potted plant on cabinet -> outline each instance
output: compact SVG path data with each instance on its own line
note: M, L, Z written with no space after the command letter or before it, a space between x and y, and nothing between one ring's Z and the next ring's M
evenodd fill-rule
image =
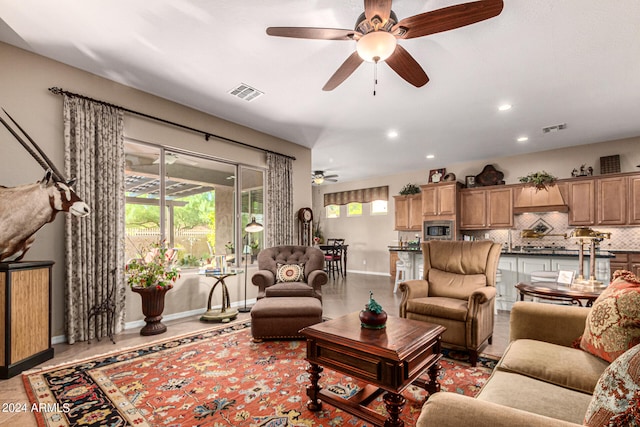
M140 295L142 300L142 308L146 324L140 331L140 335L154 335L163 333L168 329L161 321L164 308L165 294L172 288L174 283L179 277L179 270L173 265L177 253L175 249L168 249L163 241L144 251L138 251L140 257L130 261L126 266L127 281L132 290Z
M415 184L409 183L410 184L406 184L400 191L399 194L402 195L410 195L422 193L420 187Z
M533 173L523 177L519 177L519 182L535 186L537 190L543 189L547 189L547 186L554 186L558 178L554 176L543 170Z

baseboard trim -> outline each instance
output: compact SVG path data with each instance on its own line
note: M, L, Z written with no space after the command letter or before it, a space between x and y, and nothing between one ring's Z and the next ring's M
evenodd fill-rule
M362 274L367 275L371 275L382 276L391 277L390 273L380 272L363 271L357 270L347 270L347 273Z
M198 316L204 313L207 310L204 308L163 315L163 321L169 321L182 319L184 318ZM143 319L124 323L124 330L134 329L143 327L145 323ZM68 341L66 335L53 336L51 340L52 345L67 343ZM231 307L235 308L244 307L245 303L243 299L242 301L232 303ZM247 306L252 305L256 303L256 299L247 300Z

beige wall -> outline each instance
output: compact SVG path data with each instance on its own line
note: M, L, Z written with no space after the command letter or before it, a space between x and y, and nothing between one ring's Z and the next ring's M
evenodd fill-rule
M61 170L64 165L63 156L64 150L62 112L62 97L50 93L47 89L54 86L165 119L295 157L293 174L294 190L294 209L310 205L312 200L309 178L311 167L311 151L306 148L223 120L85 72L28 52L0 43L0 56L2 63L0 70L0 106L6 109L27 131ZM265 167L265 155L261 152L214 140L207 141L200 135L169 127L144 119L127 115L125 121L125 133L128 137L202 153L219 158L259 167ZM53 337L64 334L63 322L64 312L64 249L63 236L64 216L59 215L53 223L47 225L37 233L36 242L24 260L55 260L53 272ZM42 178L44 172L9 133L0 128L0 185L13 186L34 182ZM210 283L188 275L172 290L167 302L165 315L201 309L205 306ZM127 290L127 322L142 320L139 297ZM230 281L231 298L237 301L240 286ZM249 299L254 287L249 283Z
M316 218L320 217L321 228L325 238L336 237L345 238L349 245L348 270L364 272L372 274L389 274L389 254L386 246L398 240L399 233L394 230L394 199L390 196L397 195L402 187L408 183L421 185L426 183L429 169L446 167L447 171L455 173L459 182L464 182L465 175L478 175L486 164L491 164L504 173L506 184L517 184L519 177L540 170L545 170L560 178L569 178L573 169L585 164L594 168L594 174L599 174L599 157L620 154L622 172L640 171L636 166L640 164L640 137L612 141L510 157L448 165L438 165L419 171L415 171L358 181L317 186L313 190L313 206ZM341 217L336 219L326 219L322 196L326 193L371 187L389 185L390 198L387 216L371 216L365 211L363 217L350 218L346 217L346 207L341 207ZM409 237L413 240L415 233L403 233L403 239Z

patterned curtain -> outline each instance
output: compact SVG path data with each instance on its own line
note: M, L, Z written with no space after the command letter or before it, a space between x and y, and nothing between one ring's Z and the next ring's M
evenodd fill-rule
M278 154L267 152L267 202L266 247L285 245L291 245L294 241L294 222L292 185L292 159Z
M333 193L328 193L324 194L324 206L333 205L345 205L351 203L369 203L376 200L388 200L388 186L382 186L380 187L376 187L363 189L359 189Z
M124 302L125 298L124 277L124 164L123 112L116 108L91 101L64 95L64 108L65 164L67 175L77 179L75 190L92 210L89 216L83 218L67 215L65 226L66 254L65 325L68 342L82 341L96 337L98 338L121 331L124 325Z

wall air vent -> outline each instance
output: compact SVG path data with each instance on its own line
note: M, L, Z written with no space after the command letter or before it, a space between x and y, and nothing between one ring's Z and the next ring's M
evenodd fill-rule
M567 124L565 123L560 124L546 127L545 126L542 130L544 134L549 133L555 132L566 129L567 128Z
M250 101L254 100L264 94L264 93L246 84L242 83L228 92L232 95L246 101Z

